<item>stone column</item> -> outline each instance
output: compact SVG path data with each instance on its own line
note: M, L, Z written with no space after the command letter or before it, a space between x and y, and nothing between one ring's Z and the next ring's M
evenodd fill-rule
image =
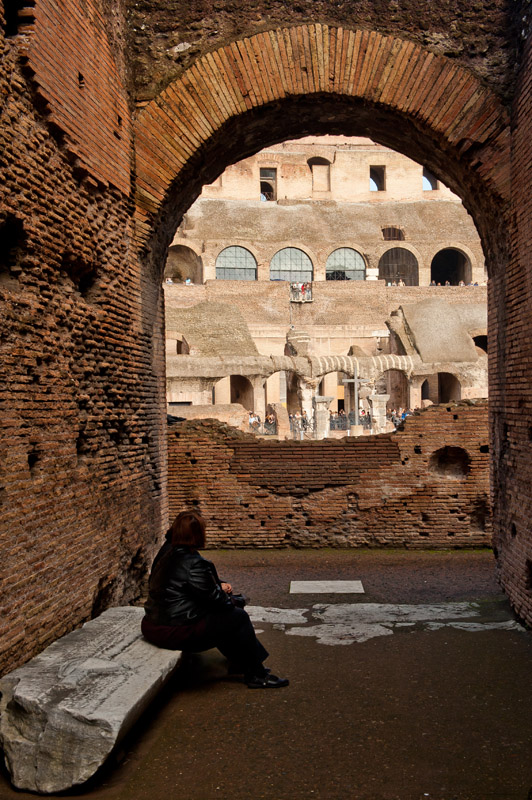
M317 395L313 397L314 423L314 439L322 439L327 437L329 433L329 406L334 397Z
M326 374L323 378L323 396L332 396L332 401L330 407L332 411L337 412L338 408L338 402L337 398L338 390L338 380L336 372Z
M260 418L262 424L265 420L266 412L265 381L265 377L258 377L260 378L250 379L253 387L254 399L254 411Z
M374 394L369 396L368 400L370 401L371 407L371 414L374 433L378 434L386 431L387 424L386 413L386 405L389 399L389 395L383 394Z
M413 382L409 382L409 409L421 408L421 383L417 382L416 386Z

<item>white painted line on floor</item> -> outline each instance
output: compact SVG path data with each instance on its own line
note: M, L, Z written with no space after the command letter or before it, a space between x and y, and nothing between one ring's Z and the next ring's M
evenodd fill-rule
M291 581L290 586L290 594L298 593L315 594L331 594L336 593L340 594L361 593L365 593L361 581Z

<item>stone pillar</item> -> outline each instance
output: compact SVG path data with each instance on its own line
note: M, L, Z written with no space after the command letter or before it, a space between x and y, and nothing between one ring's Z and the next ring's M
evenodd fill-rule
M319 379L313 379L306 377L299 377L298 393L301 404L301 410L305 411L309 420L312 418L313 408L313 400L319 383Z
M231 393L230 376L222 379L215 384L214 391L215 404L231 404Z
M338 402L337 395L338 383L337 372L326 374L323 378L323 396L332 396L332 400L330 408L333 412L337 412L338 408Z
M409 408L412 409L421 408L422 405L421 400L421 383L418 382L416 386L410 381L409 388Z
M262 423L264 422L266 414L266 404L265 387L266 383L264 377L251 379L252 386L253 386L254 402L254 412L259 416Z
M374 433L378 434L385 432L387 427L386 410L386 405L389 399L389 395L383 394L374 394L369 396L368 400L371 402L371 414Z
M277 437L280 439L291 439L292 437L289 418L287 408L280 403L271 403L272 410L276 418L277 426Z
M315 395L313 398L314 424L314 439L322 439L327 437L329 433L329 406L333 399L331 396L325 396Z
M266 404L268 405L281 402L280 387L280 382L281 374L282 373L278 372L268 377L265 385L266 387Z

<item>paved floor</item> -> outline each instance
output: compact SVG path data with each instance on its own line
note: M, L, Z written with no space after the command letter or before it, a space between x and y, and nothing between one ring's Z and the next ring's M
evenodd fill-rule
M214 651L190 659L179 676L129 738L113 763L82 793L66 793L65 797L83 796L90 800L260 800L492 800L530 800L532 796L532 636L516 622L495 580L490 552L322 551L226 551L211 554L222 576L251 597L250 609L275 671L291 678L291 687L274 691L252 691L227 674L224 659ZM290 594L290 581L361 581L365 593ZM13 791L0 776L0 799L21 800L35 796Z

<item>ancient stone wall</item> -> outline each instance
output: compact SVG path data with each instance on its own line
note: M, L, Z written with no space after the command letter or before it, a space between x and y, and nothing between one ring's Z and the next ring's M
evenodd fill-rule
M169 492L171 516L187 507L199 508L208 520L209 547L339 547L380 546L417 548L489 546L491 525L489 511L487 401L477 401L435 406L407 418L403 429L392 434L306 442L264 442L213 421L177 423L169 428Z
M492 465L493 498L496 517L494 536L500 579L515 608L529 623L532 619L532 542L530 533L532 514L532 476L531 461L532 439L532 399L530 378L532 367L532 318L531 314L532 292L532 192L532 36L529 37L514 115L512 191L513 208L511 233L512 251L508 269L493 276L489 286L491 313L490 320L491 365L492 439L494 446Z
M112 57L104 18L97 3L68 1L60 5L40 0L35 7L18 10L23 4L11 3L0 23L0 304L0 540L2 557L0 571L0 672L16 666L107 605L136 598L160 532L161 480L165 454L156 435L161 409L151 365L158 363L152 340L160 309L159 288L133 265L129 189L130 141L127 114L127 95ZM88 92L88 106L76 104L75 98ZM159 368L162 373L164 349L160 336ZM114 136L119 113L122 117L121 135Z

